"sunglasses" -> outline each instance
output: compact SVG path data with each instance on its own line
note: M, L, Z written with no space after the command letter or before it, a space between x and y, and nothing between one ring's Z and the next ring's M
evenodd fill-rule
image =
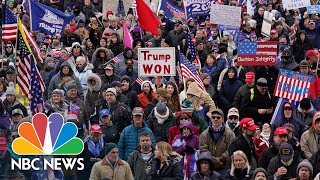
M232 119L235 120L239 118L236 116L229 116L229 119Z
M222 118L219 116L212 116L212 119L218 119L218 120Z

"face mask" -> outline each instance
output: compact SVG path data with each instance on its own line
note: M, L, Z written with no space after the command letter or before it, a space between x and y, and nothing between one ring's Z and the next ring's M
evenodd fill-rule
M76 10L72 12L77 15L81 13L80 12L79 10Z
M53 69L55 66L55 64L53 63L49 63L47 64L50 69Z
M293 158L291 159L290 160L286 162L282 160L280 161L286 166L290 166L292 164L293 160Z
M76 69L80 72L82 72L84 70L85 66L84 64L82 67L78 66L76 66Z
M288 61L290 58L290 56L282 56L283 59Z
M234 129L236 127L237 123L235 122L228 122L228 126L232 129Z

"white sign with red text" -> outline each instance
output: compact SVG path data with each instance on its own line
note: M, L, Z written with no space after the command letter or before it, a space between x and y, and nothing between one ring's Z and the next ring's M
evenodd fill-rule
M175 76L176 74L175 49L174 47L170 47L166 48L160 47L162 48L139 48L138 51L138 73L139 77L161 76Z

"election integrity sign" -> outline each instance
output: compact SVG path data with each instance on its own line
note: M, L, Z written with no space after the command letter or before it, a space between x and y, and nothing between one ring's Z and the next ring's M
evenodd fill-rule
M205 16L209 15L210 10L211 2L210 0L184 0L184 5L186 14L186 18L189 19L190 17Z
M312 82L314 78L314 76L299 73L283 69L280 69L277 80L276 86L274 91L274 95L279 97L281 98L285 98L289 100L299 101L304 98L307 98L309 95L309 89Z
M238 51L238 59L237 63L238 65L247 66L261 66L268 65L272 66L276 64L277 45L277 41L269 41L267 42L239 42Z
M162 0L161 2L160 0L159 10L163 10L164 11L167 18L170 19L175 20L179 20L183 22L186 22L186 18L183 9L175 5L168 0Z
M175 76L176 74L175 52L175 48L173 47L166 48L160 47L162 48L139 48L138 51L138 73L139 77L160 76Z
M234 27L240 27L241 17L241 7L231 6L223 5L213 4L211 5L210 18L210 22L211 24L226 25Z
M282 1L283 3L283 8L288 10L302 8L310 5L310 0L284 0Z

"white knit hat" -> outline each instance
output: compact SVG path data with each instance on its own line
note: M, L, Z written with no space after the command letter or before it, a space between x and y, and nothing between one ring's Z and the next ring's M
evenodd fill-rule
M11 82L10 81L9 86L6 91L7 96L8 95L12 95L16 96L16 94L15 87L13 82Z

